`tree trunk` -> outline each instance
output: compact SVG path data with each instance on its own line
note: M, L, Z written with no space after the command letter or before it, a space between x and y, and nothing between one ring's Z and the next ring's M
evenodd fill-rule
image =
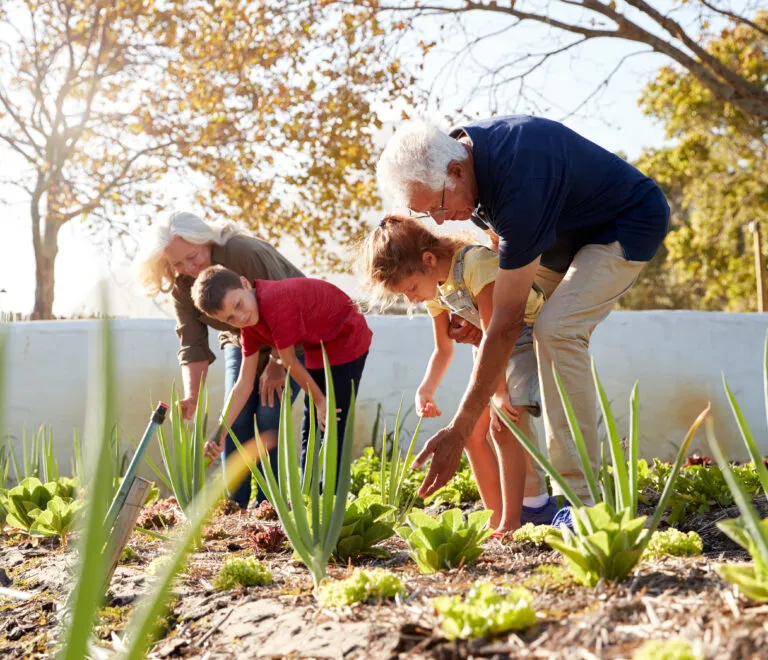
M36 267L35 271L36 279L35 302L31 317L35 320L53 319L54 283L55 285L54 270L55 260L58 253L58 234L62 224L53 210L49 193L48 208L43 221L44 224L42 234L40 230L40 219L39 208L32 207L33 221L33 239Z

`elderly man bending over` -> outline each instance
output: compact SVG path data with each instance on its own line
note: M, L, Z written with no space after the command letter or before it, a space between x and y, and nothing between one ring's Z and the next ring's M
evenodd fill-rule
M432 217L436 223L470 220L499 239L500 267L494 291L493 315L481 345L469 386L452 421L428 441L414 463L419 466L432 457L430 468L418 494L426 497L443 485L455 474L465 442L500 380L522 327L527 296L535 279L548 297L534 328L549 459L579 496L589 502L589 495L553 377L552 364L556 364L579 421L593 466L597 465L598 447L596 398L590 374L589 339L597 324L605 319L616 301L630 288L663 241L668 227L669 207L658 185L626 162L557 122L529 116L506 116L459 126L447 134L426 122L405 122L390 140L378 162L378 180L384 194L397 204Z

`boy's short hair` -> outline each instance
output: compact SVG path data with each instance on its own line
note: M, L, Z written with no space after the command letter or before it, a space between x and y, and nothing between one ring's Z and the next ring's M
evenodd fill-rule
M244 288L240 276L235 272L220 265L215 265L207 268L198 275L191 291L193 302L198 309L208 315L216 314L222 309L225 296L229 291Z

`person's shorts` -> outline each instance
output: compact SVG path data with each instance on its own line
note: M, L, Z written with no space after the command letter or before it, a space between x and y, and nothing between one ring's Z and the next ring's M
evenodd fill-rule
M541 398L539 386L538 367L533 340L533 326L527 324L516 344L506 370L506 385L511 405L528 407L528 413L536 417L542 416Z

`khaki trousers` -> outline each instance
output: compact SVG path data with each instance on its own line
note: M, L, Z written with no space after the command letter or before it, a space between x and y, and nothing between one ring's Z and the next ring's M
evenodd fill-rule
M590 363L589 340L596 326L607 317L614 304L634 283L646 262L626 261L620 242L605 245L590 244L579 250L567 272L560 274L540 266L535 280L548 297L534 325L534 337L537 356L547 447L550 461L580 498L588 498L589 494L551 368L555 364L576 415L586 443L593 470L599 465L599 446L597 428L597 404ZM553 481L554 494L562 494Z

